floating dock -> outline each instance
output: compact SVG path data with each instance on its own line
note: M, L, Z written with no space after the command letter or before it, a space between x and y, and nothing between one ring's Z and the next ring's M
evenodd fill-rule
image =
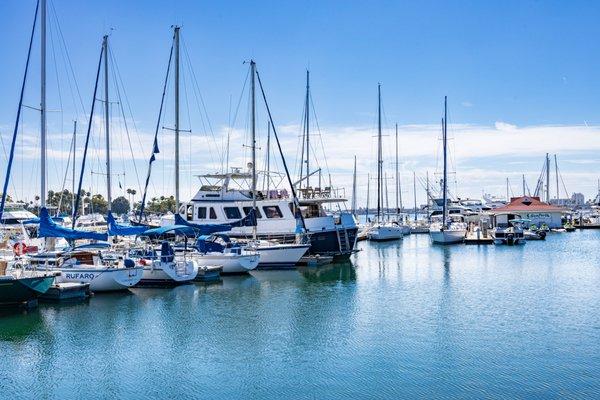
M333 262L333 258L334 257L330 256L310 255L312 256L306 256L302 257L298 263L298 265L302 266L317 267L329 264Z
M469 231L466 236L464 240L464 244L475 244L480 245L480 244L484 245L493 244L494 242L493 238L484 231L479 230L477 231Z
M64 282L66 283L56 283L52 285L46 293L39 297L39 300L43 302L52 302L81 301L91 297L90 284L88 283Z

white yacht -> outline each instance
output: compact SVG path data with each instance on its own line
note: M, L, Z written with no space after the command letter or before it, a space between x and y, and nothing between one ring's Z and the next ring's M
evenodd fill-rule
M188 202L181 205L179 215L186 221L196 224L228 224L246 217L252 208L253 199L251 190L242 188L252 179L252 174L236 170L232 173L200 175L199 178L202 184L196 195ZM357 234L357 225L354 216L349 212L342 212L335 216L325 212L324 204L344 202L345 199L331 197L331 188L314 188L313 195L298 199L310 246L308 253L315 254L346 257L353 253ZM270 190L266 193L257 190L256 202L257 210L257 225L256 230L257 238L263 240L275 240L281 243L296 243L298 231L298 224L294 211L294 203L286 189ZM253 235L253 227L234 227L227 235L233 238L251 239ZM169 225L173 221L164 221Z
M253 249L243 247L231 241L227 235L221 234L213 234L199 237L195 246L198 251L198 255L195 255L194 260L199 267L219 265L223 267L222 274L240 274L247 273L257 268L260 261L260 254Z
M195 261L194 257L190 256L188 252L175 252L168 242L164 241L158 251L152 247L146 248L131 249L128 256L135 261L136 265L143 267L143 274L138 286L173 286L191 282L195 279L198 272L198 265Z

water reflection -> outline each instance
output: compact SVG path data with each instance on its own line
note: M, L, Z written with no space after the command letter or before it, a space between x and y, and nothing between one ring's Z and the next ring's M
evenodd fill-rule
M307 282L314 283L339 281L340 282L351 282L356 280L356 272L354 266L350 260L346 260L329 264L324 266L316 267L299 267L298 271Z
M0 309L0 341L18 342L27 339L30 335L46 328L43 319L38 310L22 310Z

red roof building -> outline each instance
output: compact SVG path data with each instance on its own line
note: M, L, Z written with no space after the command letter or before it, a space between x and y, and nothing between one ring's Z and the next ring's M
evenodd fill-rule
M545 224L552 228L557 228L562 227L562 216L569 211L565 208L550 205L544 202L540 201L539 197L533 196L512 197L510 203L505 206L493 209L491 213L495 216L497 223L508 223L509 220L517 218L527 219L531 220L532 224L540 225Z

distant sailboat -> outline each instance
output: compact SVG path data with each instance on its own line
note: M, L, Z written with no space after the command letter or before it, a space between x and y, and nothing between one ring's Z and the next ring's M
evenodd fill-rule
M446 244L462 243L466 234L466 224L461 221L455 221L449 218L447 209L448 203L447 176L447 97L444 98L444 117L442 126L443 146L443 176L442 185L443 199L441 221L437 221L431 224L429 233L433 243Z
M372 241L385 241L402 239L403 235L403 230L399 225L385 220L382 205L384 199L383 195L384 187L382 180L383 170L383 154L381 119L381 86L379 83L378 88L378 148L377 171L377 192L377 215L376 219L367 229L367 238Z

